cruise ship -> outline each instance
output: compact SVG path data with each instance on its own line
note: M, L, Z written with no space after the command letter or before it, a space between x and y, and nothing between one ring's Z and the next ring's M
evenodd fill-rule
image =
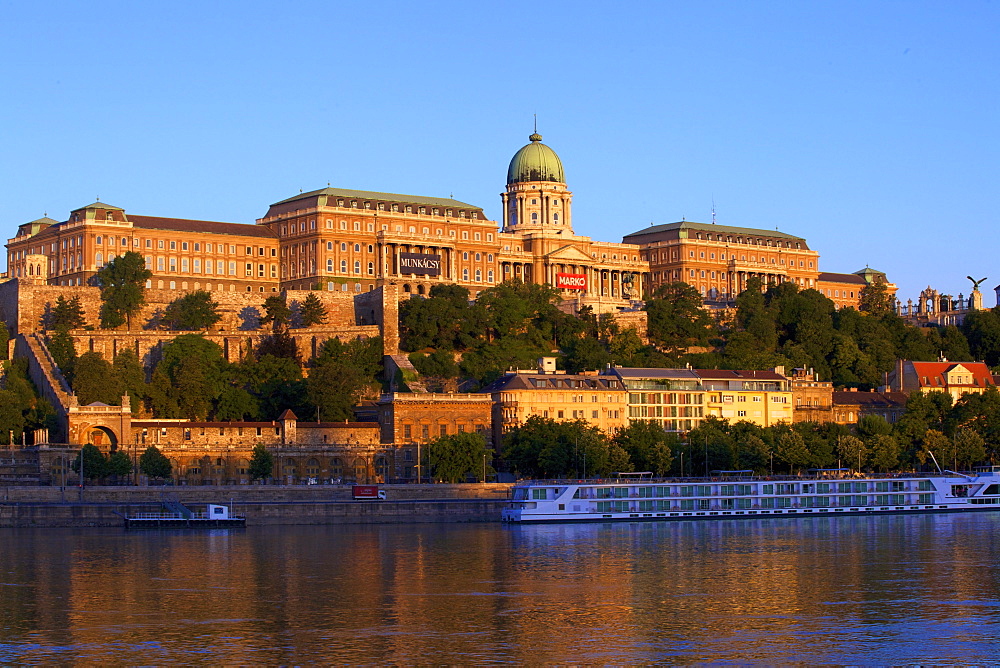
M944 471L940 473L852 477L847 470L810 470L808 476L754 476L751 471L718 471L708 478L653 479L650 473L615 474L611 479L525 481L512 487L510 503L502 510L502 521L515 523L548 522L701 520L815 515L949 512L1000 510L1000 466L981 467L970 473Z

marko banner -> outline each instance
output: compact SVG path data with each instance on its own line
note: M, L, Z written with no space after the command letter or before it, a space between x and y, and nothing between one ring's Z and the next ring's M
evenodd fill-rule
M556 287L563 289L574 289L585 290L587 287L587 279L585 274L576 274L556 273Z
M407 253L399 253L399 272L405 274L411 274L437 276L441 274L441 255L434 255Z

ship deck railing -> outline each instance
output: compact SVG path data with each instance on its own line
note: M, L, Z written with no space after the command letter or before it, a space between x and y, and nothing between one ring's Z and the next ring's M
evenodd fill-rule
M594 478L519 479L514 486L559 485L576 484L597 485L628 484L645 486L651 484L694 484L712 482L757 482L810 481L885 480L904 478L942 478L953 477L960 472L900 472L879 474L865 473L851 473L843 476L774 474L743 476L739 477L723 475L717 476L638 478L618 477ZM984 476L998 475L996 472L977 472L962 472L960 476L973 478Z

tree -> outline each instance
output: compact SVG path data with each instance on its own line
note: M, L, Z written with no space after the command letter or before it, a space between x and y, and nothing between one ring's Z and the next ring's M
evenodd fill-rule
M328 420L342 420L351 419L353 406L364 396L374 391L377 386L375 376L381 372L381 339L356 339L344 345L338 339L332 338L324 342L315 359L306 382L307 396L310 404L315 407L322 418Z
M0 321L0 360L4 360L8 359L8 351L10 336L9 331L5 322Z
M118 479L125 479L131 474L133 467L131 459L125 450L118 449L111 453L107 460L106 471L106 476L112 476Z
M170 477L172 470L172 463L159 449L154 446L149 446L139 459L139 471L151 479L164 479Z
M292 337L286 327L280 327L273 330L272 333L261 336L254 353L259 359L268 356L293 360L297 363L299 362L299 353L296 341Z
M148 392L157 417L205 420L213 411L214 405L225 388L225 373L228 366L223 357L221 347L197 334L184 334L176 337L163 348L162 358L154 370Z
M71 469L75 472L80 473L81 463L81 459L83 466L83 477L89 479L99 479L107 476L107 459L99 449L92 444L88 443L82 447L80 453L71 465Z
M55 306L51 311L48 324L50 329L57 329L61 328L72 329L83 329L86 325L85 314L82 305L81 299L79 295L75 295L68 300L62 295L58 295Z
M586 475L604 475L613 470L631 470L625 450L616 444L613 457L607 437L598 429L581 420L566 422L557 422L534 414L528 418L524 424L510 430L504 436L504 458L513 470L524 475L540 477L565 477L568 473L573 477L582 477Z
M954 439L955 443L955 458L959 466L969 469L986 458L986 451L984 439L977 432L972 429L960 429L956 434Z
M870 460L873 467L878 470L884 471L888 471L895 467L899 461L900 448L898 442L893 436L885 434L881 434L873 437L870 445L871 455Z
M299 316L302 327L307 327L326 323L327 314L327 310L318 296L314 293L310 292L301 304L299 310Z
M80 405L87 405L96 402L112 405L120 405L122 393L114 373L112 365L105 361L99 353L93 352L87 352L80 356L75 362L72 387L79 400Z
M71 382L73 375L74 367L77 356L73 338L65 327L60 327L49 339L47 343L48 349L60 371L67 380Z
M880 277L876 277L872 282L867 284L860 290L859 311L879 316L895 313L893 298L888 292L886 284Z
M952 443L945 434L940 431L932 429L928 429L923 435L921 441L921 448L917 454L917 458L920 463L925 464L929 458L933 462L940 468L942 464L946 467L949 465L949 460L953 459L953 453Z
M805 444L804 438L798 433L789 429L777 436L775 452L779 459L788 465L790 470L797 469L810 464L810 454Z
M1000 307L994 307L994 309L970 312L966 315L961 326L961 331L967 338L971 352L975 359L984 360L990 367L1000 365Z
M125 324L130 330L132 317L139 313L145 301L145 283L152 276L152 272L145 267L145 259L138 253L129 251L112 260L96 274L96 280L99 287L102 303L100 314L101 327L106 329L115 328Z
M654 421L639 420L631 422L624 428L619 430L613 438L613 442L624 449L634 467L641 471L650 471L659 476L667 475L672 463L672 450L679 445L679 440L676 434L666 432Z
M133 350L122 350L113 360L114 383L118 392L129 395L132 411L137 411L140 406L140 402L147 396L147 390L145 380L145 370Z
M266 479L272 477L273 463L273 457L261 442L254 446L249 464L249 473L251 480Z
M188 331L205 330L218 322L222 317L218 310L219 304L213 300L210 292L203 290L196 290L176 299L166 306L163 317L163 321L167 328L178 331Z
M470 476L482 481L485 466L487 476L492 470L492 451L487 445L486 439L482 434L465 432L440 437L427 445L429 470L435 479L448 483L464 482Z
M284 296L276 295L268 296L263 305L265 313L260 319L260 325L271 324L272 331L276 331L287 328L290 321L292 313L288 305Z
M707 342L713 318L702 307L702 297L695 287L683 282L675 282L659 286L653 294L653 298L647 301L646 307L649 337L652 342L674 354L691 346Z
M867 449L864 442L859 437L847 435L849 436L842 436L837 439L837 453L842 462L842 464L852 468L856 465L859 472L867 455Z

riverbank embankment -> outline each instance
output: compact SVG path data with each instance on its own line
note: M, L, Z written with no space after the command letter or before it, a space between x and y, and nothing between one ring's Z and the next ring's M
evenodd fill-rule
M507 497L510 484L409 484L378 486L386 492L386 500L353 500L351 485L319 485L305 486L281 485L172 487L92 486L82 489L75 487L0 487L0 527L91 527L123 525L123 516L159 510L164 501L176 501L196 510L208 503L231 505L234 513L247 517L247 526L262 525L346 524L441 522L497 522Z

